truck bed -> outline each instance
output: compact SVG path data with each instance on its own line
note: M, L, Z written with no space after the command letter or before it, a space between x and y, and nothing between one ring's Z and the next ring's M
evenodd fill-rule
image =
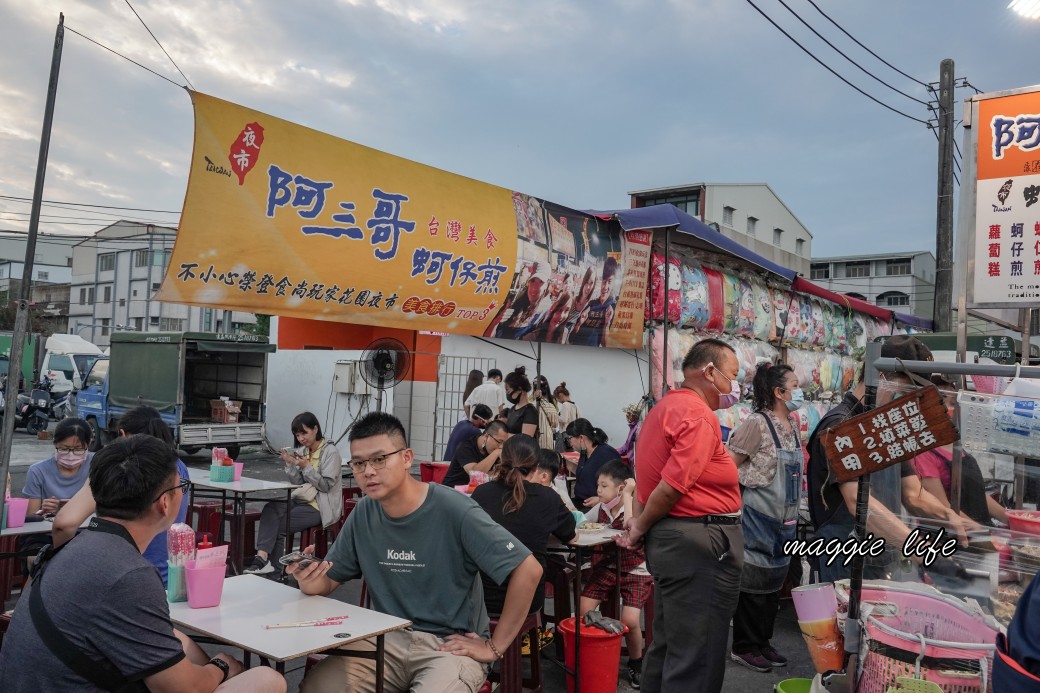
M191 446L196 445L206 447L221 443L239 443L262 442L265 433L264 424L260 422L244 422L224 424L209 422L202 423L186 423L181 426L179 432L179 443L183 446Z

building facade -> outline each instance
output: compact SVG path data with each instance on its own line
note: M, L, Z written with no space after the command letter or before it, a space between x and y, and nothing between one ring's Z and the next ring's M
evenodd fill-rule
M162 284L176 238L175 228L120 221L73 245L68 330L102 347L109 345L112 330L238 332L246 325L256 324L252 313L198 307L155 301L154 296Z
M892 310L928 319L932 319L935 287L936 259L930 251L913 251L904 253L875 254L811 259L810 279L815 283L837 293L849 295Z
M631 208L663 204L672 204L689 214L714 227L721 233L764 257L807 276L812 255L812 235L766 183L737 184L698 183L694 184L630 192Z

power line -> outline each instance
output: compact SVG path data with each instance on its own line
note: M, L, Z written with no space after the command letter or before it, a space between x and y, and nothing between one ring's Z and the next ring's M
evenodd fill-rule
M184 86L177 83L165 76L160 74L138 62L118 52L113 49L94 40L66 25L65 28L69 31L106 50L124 59L162 79L180 88L185 88Z
M927 84L909 75L885 60L854 37L833 19L829 16L812 0L807 1L823 16L849 38L885 65L909 79L926 88L928 88Z
M815 61L843 82L864 96L881 106L899 115L928 127L928 122L915 117L901 111L885 103L861 89L839 74L825 63L799 42L780 26L751 0L746 0L749 4L777 29Z
M821 34L783 0L778 0L788 11L819 38L824 41L827 45L863 72L878 82L892 90L924 106L928 106L929 104L895 87L878 77L858 63L837 47Z
M194 92L195 89L193 85L159 41L158 39L128 0L124 0L144 27L152 37L160 48L168 58Z
M47 200L42 200L43 204L62 204L83 207L109 209L158 213L181 214L179 211L125 207L61 201ZM33 198L20 197L16 196L0 195L0 199L8 199L18 201L26 201L31 202Z

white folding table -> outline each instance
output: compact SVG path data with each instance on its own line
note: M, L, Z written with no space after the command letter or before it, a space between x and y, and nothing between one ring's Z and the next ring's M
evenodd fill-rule
M217 607L193 609L184 601L169 604L171 620L178 625L276 663L275 669L284 673L285 661L329 650L370 638L376 638L376 651L342 651L347 656L374 659L376 663L377 691L382 691L384 671L384 634L411 626L409 621L322 596L307 596L297 589L253 574L225 578L220 603ZM334 616L347 616L340 625L266 629L266 625L310 621Z
M247 496L254 493L274 491L284 491L286 495L284 501L280 499L264 499L274 502L283 502L287 504L285 535L286 550L288 550L290 518L290 513L292 502L292 491L302 485L287 481L268 481L242 476L239 481L225 482L210 481L209 469L188 468L191 485L191 497L189 502L192 506L196 497L220 499L222 516L225 509L228 495L232 495L232 511L237 520L237 531L232 533L229 557L231 568L237 574L242 573L245 536L245 513ZM223 534L223 520L219 530L219 539Z

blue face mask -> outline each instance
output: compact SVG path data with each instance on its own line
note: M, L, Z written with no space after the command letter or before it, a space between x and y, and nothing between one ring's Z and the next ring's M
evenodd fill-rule
M793 412L804 406L804 394L800 387L790 390L792 399L785 402L788 409Z

